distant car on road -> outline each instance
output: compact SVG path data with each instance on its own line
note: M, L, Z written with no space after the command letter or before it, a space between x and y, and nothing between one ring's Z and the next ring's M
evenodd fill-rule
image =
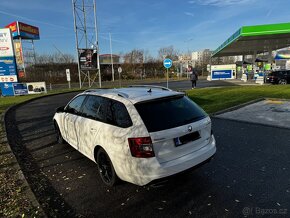
M139 185L144 185L154 180L175 174L200 164L210 159L216 153L216 142L211 127L211 121L208 115L197 105L182 93L173 91L163 87L151 86L134 86L129 88L88 90L76 96L64 107L58 108L53 119L59 143L67 142L76 149L89 158L97 163L100 176L105 184L111 186L115 184L119 179Z
M290 72L289 70L286 70L282 71L274 71L268 74L266 78L266 82L268 83L277 84L281 84L283 85L290 84Z

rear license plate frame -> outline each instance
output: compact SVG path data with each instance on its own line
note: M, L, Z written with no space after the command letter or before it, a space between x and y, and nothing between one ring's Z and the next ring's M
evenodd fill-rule
M176 147L178 147L188 143L191 142L195 141L201 138L200 133L199 131L197 131L184 135L183 136L174 138L174 143Z

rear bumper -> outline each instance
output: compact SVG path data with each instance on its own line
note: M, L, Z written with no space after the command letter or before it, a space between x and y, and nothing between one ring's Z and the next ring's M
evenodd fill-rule
M142 163L143 167L138 167L135 172L138 173L123 175L121 176L123 180L139 185L145 185L151 182L151 181L159 179L173 175L202 164L204 162L208 161L216 152L216 142L214 136L212 135L211 139L208 144L198 150L171 161L166 162L161 164L155 159L157 158L152 158L147 161L146 165Z

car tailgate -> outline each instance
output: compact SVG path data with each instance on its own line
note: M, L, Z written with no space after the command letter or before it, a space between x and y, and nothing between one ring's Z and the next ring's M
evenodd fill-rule
M211 132L211 122L209 117L204 118L204 119L188 124L182 126L156 132L149 133L152 140L155 155L159 163L164 163L181 157L196 151L208 144L210 140Z

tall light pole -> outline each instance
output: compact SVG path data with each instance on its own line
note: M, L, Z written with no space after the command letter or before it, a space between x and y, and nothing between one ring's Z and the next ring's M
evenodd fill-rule
M99 56L100 54L99 44L98 37L98 28L97 24L98 26L96 11L96 0L94 0L93 4L94 6L94 19L95 31L96 41L97 57L97 68L99 79L99 88L103 87L102 86L101 77L100 60Z
M113 61L112 46L111 33L109 33L110 43L110 48L111 56L111 60L112 74L112 81L114 81L114 70Z

